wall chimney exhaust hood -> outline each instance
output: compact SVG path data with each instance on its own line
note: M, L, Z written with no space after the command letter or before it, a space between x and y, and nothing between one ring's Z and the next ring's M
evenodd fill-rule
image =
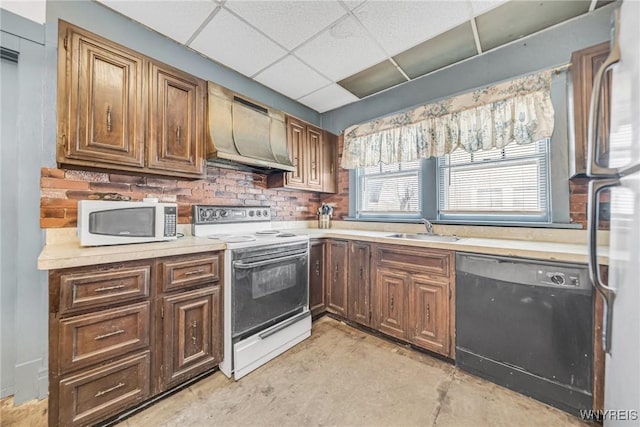
M207 161L210 165L221 167L246 170L267 174L283 172L294 172L295 168L289 159L286 136L285 113L266 107L248 98L238 95L227 89L208 81L208 116Z

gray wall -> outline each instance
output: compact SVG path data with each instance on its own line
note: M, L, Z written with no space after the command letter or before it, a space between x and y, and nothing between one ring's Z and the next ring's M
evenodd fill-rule
M480 87L492 84L518 76L569 62L572 52L601 42L609 39L610 18L613 8L620 6L615 3L549 29L452 66L356 102L322 114L321 121L322 128L338 134L352 125L364 122L408 109Z
M44 81L44 27L0 9L0 46L20 52L18 65L2 59L0 66L0 72L2 79L0 88L2 104L0 121L2 142L0 152L0 340L0 397L15 394L15 401L19 403L28 400L46 396L48 380L47 365L47 326L48 296L46 274L36 269L37 258L43 244L43 232L39 229L40 171L43 149L43 110L42 97Z
M47 273L36 270L37 258L44 243L43 231L39 227L40 167L55 167L56 127L57 40L58 19L63 19L166 63L226 87L315 124L320 124L320 114L238 73L212 61L128 19L95 2L85 1L48 1L46 25L40 25L0 8L0 45L20 52L18 65L1 61L2 86L0 176L0 397L14 394L16 403L46 397L48 389L48 316Z

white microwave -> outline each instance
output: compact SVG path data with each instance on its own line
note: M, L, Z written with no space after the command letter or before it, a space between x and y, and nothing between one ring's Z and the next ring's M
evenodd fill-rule
M78 222L77 233L81 246L94 246L139 243L172 240L177 238L177 204L173 203L113 201L103 201L83 200L78 202Z

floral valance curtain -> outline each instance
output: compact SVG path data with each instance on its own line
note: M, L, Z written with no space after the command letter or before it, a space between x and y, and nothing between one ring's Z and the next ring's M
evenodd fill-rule
M370 122L350 127L345 132L342 162L342 167L347 169L417 160L422 158L435 157L450 153L460 147L469 152L497 147L501 148L511 143L528 144L551 136L554 123L554 112L550 97L551 71L545 71L474 91Z

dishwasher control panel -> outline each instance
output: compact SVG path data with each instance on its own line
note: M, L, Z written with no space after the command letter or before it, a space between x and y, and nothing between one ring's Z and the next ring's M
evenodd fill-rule
M580 280L578 275L566 274L563 272L548 270L539 269L537 272L536 278L540 284L561 286L576 287L580 287Z

